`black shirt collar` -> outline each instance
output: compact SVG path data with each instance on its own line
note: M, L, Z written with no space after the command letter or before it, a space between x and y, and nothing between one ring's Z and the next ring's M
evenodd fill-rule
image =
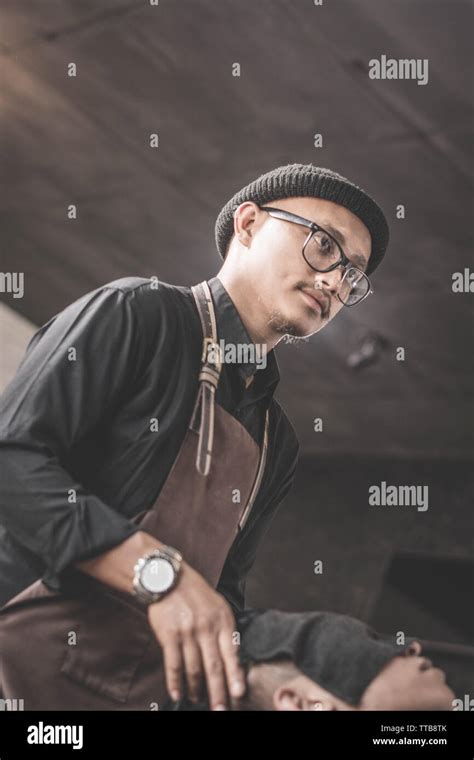
M229 294L218 277L214 277L207 281L211 291L216 313L218 340L224 340L225 344L249 344L253 343ZM265 355L267 359L266 368L261 368L253 361L241 362L237 365L240 374L244 379L255 373L256 375L251 387L256 384L260 388L266 388L269 392L273 393L280 380L279 366L273 349Z

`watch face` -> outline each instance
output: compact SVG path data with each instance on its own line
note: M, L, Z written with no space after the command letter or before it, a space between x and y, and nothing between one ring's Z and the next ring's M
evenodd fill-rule
M174 570L171 564L168 560L157 557L149 560L142 571L140 580L143 586L149 591L153 593L163 592L169 589L173 582L175 575Z

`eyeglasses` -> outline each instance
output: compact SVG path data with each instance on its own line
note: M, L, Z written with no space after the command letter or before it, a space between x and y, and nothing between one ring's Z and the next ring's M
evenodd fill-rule
M350 260L344 253L339 243L334 236L315 223L300 216L281 209L267 206L258 206L261 210L267 212L273 217L309 228L310 231L302 247L302 255L309 266L315 271L325 273L333 270L340 266L345 270L339 285L337 296L341 303L348 307L356 305L374 292L369 279L363 271L352 264Z

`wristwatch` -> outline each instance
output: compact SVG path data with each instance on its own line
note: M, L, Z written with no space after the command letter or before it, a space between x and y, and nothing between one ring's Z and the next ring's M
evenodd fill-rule
M170 546L165 546L160 549L154 550L141 557L134 566L133 593L143 604L149 604L159 601L173 589L178 581L183 556L174 548Z

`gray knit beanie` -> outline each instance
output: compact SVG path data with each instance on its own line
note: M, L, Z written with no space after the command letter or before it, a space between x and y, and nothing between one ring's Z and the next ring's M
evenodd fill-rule
M233 216L237 207L245 201L252 201L260 205L283 198L309 196L328 200L347 208L361 219L371 234L372 248L367 270L368 274L372 273L380 263L385 253L389 239L389 228L383 212L376 202L362 189L334 171L309 164L300 164L296 163L279 167L262 175L240 190L227 202L218 215L215 227L215 236L217 248L222 258L226 256L227 250L234 231Z

